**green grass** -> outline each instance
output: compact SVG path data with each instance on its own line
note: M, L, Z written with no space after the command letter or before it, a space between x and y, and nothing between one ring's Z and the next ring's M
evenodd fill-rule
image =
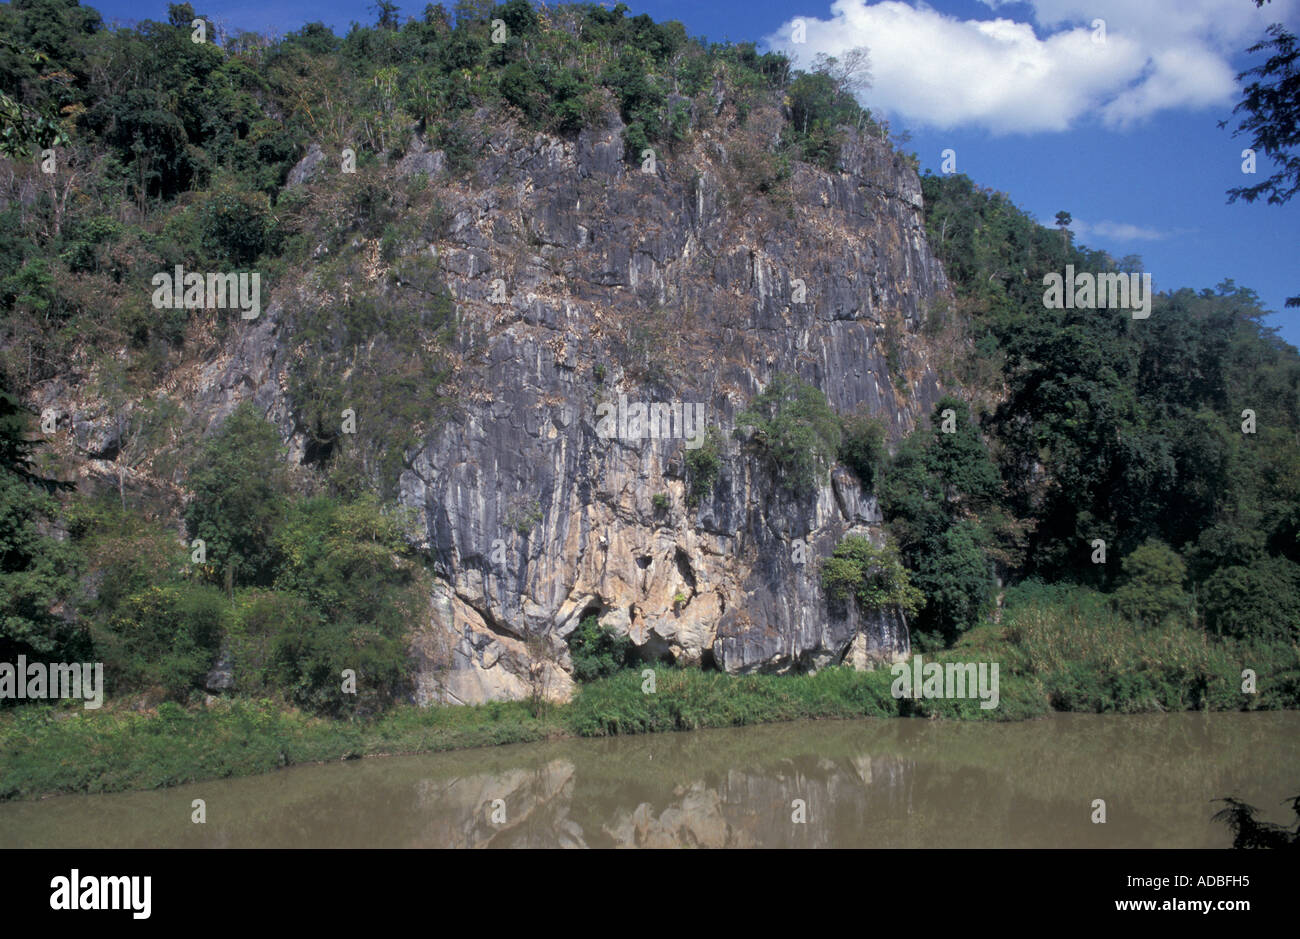
M1047 595L1009 594L1002 624L985 624L964 635L951 649L925 657L932 662L998 662L1000 703L996 709L980 709L978 699L894 699L889 668L864 673L837 666L809 675L746 675L658 667L655 693L644 693L640 668L582 685L572 701L535 715L525 702L497 702L476 706L398 707L365 722L318 718L271 700L228 699L204 709L162 704L153 713L130 710L120 701L90 712L71 702L15 708L0 714L0 801L63 793L94 793L167 787L199 780L264 773L281 766L382 754L421 753L577 736L590 737L739 726L809 719L851 719L914 716L961 720L1015 721L1045 716L1054 709L1115 714L1200 709L1246 711L1300 706L1300 650L1290 644L1216 640L1185 626L1143 630L1112 614L1094 593L1077 590ZM1257 672L1258 694L1241 693L1241 670Z

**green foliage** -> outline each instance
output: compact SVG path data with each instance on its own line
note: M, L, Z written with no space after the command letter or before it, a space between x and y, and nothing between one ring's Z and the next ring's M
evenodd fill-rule
M626 635L619 635L609 628L601 626L595 616L583 618L577 629L567 638L575 681L590 682L634 666L638 660L635 644Z
M736 416L737 428L753 427L752 440L783 484L799 495L811 494L834 461L841 442L841 426L821 391L796 376L777 374L747 408Z
M289 368L290 391L311 439L307 461L330 468L335 491L350 498L373 488L392 498L408 452L433 423L447 414L450 404L442 389L452 366L446 347L454 329L456 310L435 263L426 255L398 259L391 269L387 284L357 291L322 309L313 305L290 309L298 352ZM350 252L334 269L343 278L361 270L362 257ZM355 433L343 433L344 411L355 414Z
M1252 76L1255 80L1243 89L1243 99L1233 108L1233 115L1245 113L1245 117L1232 135L1252 134L1251 150L1262 152L1281 168L1276 173L1257 184L1229 189L1229 203L1241 198L1250 203L1266 193L1268 204L1279 205L1286 203L1300 191L1300 49L1297 36L1281 23L1273 23L1267 30L1268 37L1247 49L1247 53L1270 52L1265 62L1237 75L1238 82ZM1300 295L1285 299L1285 307L1292 308L1300 307Z
M710 496L723 463L722 441L714 428L709 428L700 446L685 451L685 460L689 481L687 500L690 507L695 508L702 499Z
M652 496L652 504L655 510L659 512L666 511L670 507L671 503L670 497L665 493L657 493Z
M931 420L935 432L931 438L926 457L927 471L943 482L951 502L963 502L979 507L987 506L999 496L1000 476L972 419L966 402L951 396L943 396L936 405ZM954 427L952 432L945 431L945 424Z
M1206 579L1200 598L1207 628L1221 635L1242 638L1256 636L1267 639L1295 642L1300 635L1300 566L1283 557L1265 557L1251 564L1220 567Z
M523 703L494 702L485 706L398 707L369 722L322 719L264 701L237 699L187 710L166 702L153 713L111 709L58 711L47 707L22 708L9 720L0 719L0 800L35 798L54 793L94 793L167 787L194 781L269 772L285 765L318 763L371 754L428 752L553 738L565 730L557 721L533 719Z
M864 492L872 492L878 474L887 456L886 443L886 429L883 423L864 412L858 412L841 418L842 433L838 459L849 467L859 479Z
M26 654L35 659L52 661L66 658L81 645L79 631L71 621L54 611L71 599L77 560L67 545L50 536L49 527L57 507L50 490L55 487L35 474L31 463L35 448L28 438L30 415L7 390L0 389L0 661L14 661L15 655Z
M167 584L147 587L121 600L105 623L92 631L97 653L103 658L106 671L105 682L118 693L158 686L173 700L184 701L192 691L202 688L204 678L213 665L226 625L230 605L219 589L205 584Z
M220 265L236 268L245 268L251 265L267 247L270 222L266 197L229 188L223 188L209 194L197 208L199 241L205 257Z
M260 417L250 402L236 408L217 432L205 444L190 473L189 484L194 496L184 512L190 539L204 540L207 557L206 575L214 582L228 585L269 584L276 562L273 540L275 529L283 518L287 502L287 485L284 478L282 446L275 428Z
M269 566L261 578L268 586L236 590L231 603L217 587L187 579L206 568L192 564L187 550L168 529L106 499L80 506L68 523L77 550L84 555L94 594L84 605L96 652L108 666L111 688L123 692L160 688L173 700L183 700L201 685L221 648L229 658L236 693L280 698L315 712L338 716L374 713L405 697L408 690L407 634L426 594L425 572L411 557L406 537L411 519L403 512L386 512L372 496L347 503L325 496L284 504L281 515L256 521L269 524L269 541L260 548ZM343 669L357 672L357 695L342 693Z
M1281 23L1275 23L1267 29L1268 38L1250 46L1247 53L1270 52L1265 62L1239 74L1236 79L1255 78L1244 90L1242 99L1234 108L1233 113L1246 115L1232 136L1248 133L1252 136L1251 147L1269 157L1282 168L1278 172L1259 183L1229 190L1230 202L1241 198L1250 203L1265 195L1269 204L1284 204L1300 191L1300 154L1296 151L1300 138L1300 112L1297 105L1297 93L1300 89L1300 48L1296 35Z
M976 624L987 603L991 587L990 567L996 540L1005 527L994 505L999 493L998 473L975 427L965 402L946 396L935 405L929 434L919 429L902 443L880 486L881 509L900 546L901 558L927 602L912 630L915 647L926 650L954 640L958 634Z
M115 615L129 597L142 594L152 586L179 583L190 568L190 556L172 528L122 507L118 500L105 494L96 499L71 504L68 514L68 530L77 551L83 557L88 586L94 597L82 603L82 611L94 621L102 622Z
M295 596L304 606L276 601L298 611L299 618L280 621L270 635L270 659L279 684L299 706L334 716L378 711L408 693L407 633L420 608L421 570L408 556L404 518L384 513L373 497L346 504L324 496L293 504L274 541L280 561L274 584L276 590ZM356 672L356 695L342 692L344 669ZM258 618L241 620L245 629L267 620L263 611Z
M848 535L836 546L831 557L823 562L821 573L822 587L833 601L843 603L852 598L862 613L869 614L898 608L909 616L914 615L925 602L921 592L912 586L907 572L903 567L896 547L890 543L878 548L865 536Z
M1190 601L1183 589L1186 573L1186 566L1180 557L1167 545L1155 539L1150 539L1123 559L1122 566L1127 581L1115 592L1115 600L1121 612L1132 620L1147 625L1160 624L1170 618L1186 614Z
M1234 617L1225 598L1236 593L1257 610L1245 573L1270 558L1270 583L1288 582L1286 562L1299 562L1300 404L1293 391L1300 379L1300 358L1264 324L1265 313L1256 294L1227 281L1210 290L1180 290L1154 298L1150 319L1135 323L1127 310L1052 310L1043 306L1043 276L1072 264L1077 272L1141 272L1141 261L1087 250L1034 222L1003 195L976 188L965 176L923 177L929 238L957 287L959 309L969 312L968 337L979 360L966 377L980 379L985 393L1001 402L983 424L996 455L1002 491L969 480L961 484L989 504L970 506L995 544L987 550L1023 575L1115 586L1121 565L1088 563L1088 543L1101 537L1116 557L1126 558L1151 538L1180 550L1207 626L1276 636L1270 621L1292 622L1286 607L1271 608L1267 616ZM896 520L925 532L934 528L936 513L919 498L897 492ZM912 492L928 491L914 461L903 460ZM1241 433L1243 407L1257 412L1257 433ZM908 537L900 535L909 567ZM1138 602L1132 586L1124 602Z
M1143 629L1118 614L1109 596L1084 587L1028 581L1006 592L1003 613L1008 658L1016 671L1038 677L1056 710L1130 713L1196 709L1237 710L1292 708L1300 690L1300 654L1292 643L1210 639L1200 630L1171 621ZM1254 695L1241 692L1241 670L1245 662L1269 678ZM962 639L962 644L983 632L1003 632L990 624Z

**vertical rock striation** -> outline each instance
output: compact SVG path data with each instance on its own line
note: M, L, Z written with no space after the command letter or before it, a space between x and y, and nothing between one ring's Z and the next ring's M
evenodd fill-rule
M776 484L765 466L732 437L735 417L777 372L795 373L823 390L837 413L864 408L887 423L894 438L908 431L941 394L919 327L947 283L925 240L919 179L905 160L882 142L850 135L836 174L796 163L785 201L743 190L725 144L703 133L688 152L660 155L652 174L624 161L621 124L564 141L502 125L488 132L471 179L450 179L443 160L420 145L396 172L427 172L451 219L436 248L459 314L459 414L410 453L399 486L399 501L417 510L440 584L414 643L420 666L417 699L470 702L543 693L562 698L571 687L565 638L587 614L632 638L648 660L715 666L734 673L816 668L844 660L861 667L907 653L909 632L899 616L831 611L819 586L816 563L850 530L880 535L876 501L841 467L812 496L798 499ZM597 407L627 402L700 404L726 455L711 494L690 505L684 439L618 439L600 433ZM746 124L756 146L777 122L757 113Z

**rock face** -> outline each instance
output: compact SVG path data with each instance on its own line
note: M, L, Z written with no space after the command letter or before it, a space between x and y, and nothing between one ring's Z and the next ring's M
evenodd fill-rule
M786 207L737 190L724 147L704 139L690 153L660 157L652 174L624 162L620 124L566 141L502 130L488 137L475 179L446 193L453 220L438 250L461 320L463 418L442 428L412 455L400 481L400 501L420 512L437 573L446 583L416 646L443 650L422 657L419 701L474 701L527 694L530 669L560 667L546 684L552 697L568 692L566 638L588 614L633 639L647 660L719 667L733 673L818 668L845 660L862 668L907 654L910 640L902 617L829 610L818 581L817 564L847 532L879 534L880 510L849 472L839 467L813 497L795 498L732 433L736 416L777 372L795 373L822 389L837 413L865 408L901 436L941 393L917 330L946 283L924 237L919 179L903 159L877 140L850 139L838 174L796 165ZM603 434L598 406L622 401L703 406L703 427L717 433L725 456L711 494L688 504L687 441ZM440 171L443 163L418 147L420 167Z
M413 640L418 702L477 702L540 695L563 700L572 688L566 638L588 614L634 641L647 661L720 668L733 673L813 669L844 662L863 668L908 654L908 626L897 613L865 618L829 607L818 580L818 564L847 532L882 537L876 500L841 466L806 498L784 489L752 448L733 436L736 417L778 372L794 373L821 389L838 414L864 409L885 422L895 440L929 412L942 391L921 328L947 283L924 238L920 181L907 161L880 141L849 135L836 173L800 164L768 193L755 192L751 162L771 147L781 126L776 111L754 110L741 133L699 133L690 146L637 165L625 162L620 122L564 141L479 117L483 135L471 178L452 178L444 155L417 138L405 158L384 172L426 176L450 219L433 246L457 308L457 415L408 453L398 485L399 502L414 509L439 582ZM284 338L273 303L209 374L202 393L215 423L241 399L252 397L282 429L299 458L303 443L283 388ZM670 422L661 436L609 433L604 408L628 410L637 404L673 406L703 420ZM705 430L715 436L723 458L711 491L692 504L687 456ZM295 176L307 179L319 158L310 153Z

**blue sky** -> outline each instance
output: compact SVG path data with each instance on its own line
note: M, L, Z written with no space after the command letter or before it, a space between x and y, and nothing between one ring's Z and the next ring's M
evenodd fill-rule
M944 149L955 150L958 171L1001 191L1047 225L1061 208L1073 213L1077 240L1117 256L1140 254L1158 289L1211 287L1228 278L1257 290L1284 338L1300 346L1300 310L1283 310L1285 296L1300 294L1300 198L1285 206L1226 204L1226 189L1259 181L1274 170L1261 153L1256 176L1243 175L1241 152L1249 141L1218 127L1240 97L1235 75L1261 59L1243 54L1274 21L1300 26L1300 0L1274 0L1261 11L1249 0L1022 0L722 0L625 0L632 12L682 21L690 34L716 40L750 40L794 54L803 62L863 44L871 51L873 84L862 95L863 103L913 135L908 145L925 167L939 172ZM194 8L229 29L285 32L317 19L344 33L351 21L373 22L370 0L268 0L257 4L200 0ZM91 0L106 19L166 18L166 0ZM398 0L402 17L419 15L427 0ZM795 20L803 20L803 43L792 42Z

